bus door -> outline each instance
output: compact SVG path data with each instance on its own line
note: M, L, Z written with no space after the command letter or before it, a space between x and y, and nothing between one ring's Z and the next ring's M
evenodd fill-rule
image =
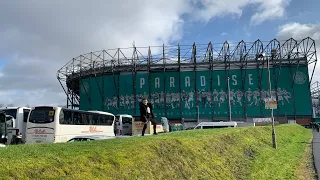
M0 144L6 144L6 113L2 111L0 113Z
M122 127L121 116L117 115L115 119L114 132L115 136L119 136L122 135L122 129L121 125Z
M6 124L5 122L6 130L5 135L7 139L7 144L11 144L11 142L13 138L13 135L14 137L17 133L16 122L15 118L9 115L6 115Z

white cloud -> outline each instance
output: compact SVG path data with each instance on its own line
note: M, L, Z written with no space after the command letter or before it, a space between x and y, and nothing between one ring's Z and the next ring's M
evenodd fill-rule
M56 77L56 71L74 57L86 53L96 50L130 46L134 40L137 46L142 46L157 45L170 42L181 38L183 22L181 15L187 11L188 7L182 0L171 1L169 6L163 1L151 1L146 0L132 1L107 1L98 0L94 2L82 1L39 1L32 0L23 2L13 1L4 1L0 2L0 54L1 60L6 62L0 70L0 90L1 98L0 103L12 103L19 105L65 104L67 96L63 96L63 91Z
M112 1L97 0L93 2L77 0L64 1L60 0L52 1L40 1L32 0L22 1L0 1L0 60L6 63L1 63L0 76L0 103L13 103L17 105L32 104L30 105L63 104L67 102L56 76L56 71L74 57L86 53L103 49L131 46L133 41L139 46L146 46L166 44L182 38L185 19L207 22L215 17L224 16L241 17L243 9L253 4L260 7L259 12L268 12L269 16L259 15L255 21L260 22L280 16L278 14L274 15L269 9L273 7L262 0L172 0L152 1L146 0L126 1L122 0ZM279 0L272 3L275 7L284 8L286 0Z
M253 10L254 14L251 18L251 24L260 24L265 21L274 19L279 18L284 16L286 7L288 6L291 0L192 0L193 6L194 7L192 16L193 15L195 20L200 20L206 22L210 21L213 17L219 17L230 15L236 18L242 17L241 16L245 7L248 7L252 5L257 6L257 8Z
M316 50L318 52L317 57L318 61L320 57L319 51L320 53L320 23L314 24L303 24L295 22L291 23L289 23L279 27L279 31L277 35L277 38L283 40L291 38L291 37L297 40L301 40L307 37L309 37L315 40ZM320 81L320 71L319 62L314 73L313 81ZM309 71L311 76L313 65L312 68L310 66Z
M257 9L256 13L251 17L251 23L254 24L260 24L265 21L270 20L271 20L283 17L285 14L285 10L286 8L289 4L291 0L265 0L267 1L262 1L262 2Z
M220 36L223 36L228 35L226 34L228 33L224 32L220 34L222 35Z

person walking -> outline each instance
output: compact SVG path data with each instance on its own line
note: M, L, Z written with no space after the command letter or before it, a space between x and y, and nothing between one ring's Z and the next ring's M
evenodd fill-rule
M153 110L152 105L151 103L148 103L148 101L146 97L145 96L139 104L140 108L140 111L141 121L145 123L144 124L142 132L142 136L144 136L146 128L147 128L147 124L150 120L152 122L154 133L154 135L157 135L156 130L156 122L154 118Z

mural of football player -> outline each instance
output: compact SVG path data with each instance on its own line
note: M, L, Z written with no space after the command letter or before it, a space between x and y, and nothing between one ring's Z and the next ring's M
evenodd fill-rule
M109 111L111 104L112 106L111 102L112 103L111 101L112 100L107 97L105 101L105 105Z
M253 93L253 102L256 107L258 104L260 93L260 91L257 87L256 89Z
M281 102L282 105L284 105L284 100L282 94L283 92L280 87L278 87L276 93L278 98L278 102Z
M171 109L175 109L175 102L176 104L175 100L176 102L174 92L171 92L170 95L171 102L170 100L169 105Z
M160 97L159 96L161 95L157 92L155 92L154 95L155 101L154 99L155 103L155 106L158 108L160 108Z
M247 98L248 102L251 102L251 98L253 93L252 92L250 88L249 87L245 94L246 98Z
M281 93L285 96L283 96L288 103L289 104L290 104L290 100L288 99L291 99L291 95L289 91L288 93L285 89L281 91L283 92Z
M150 100L151 104L155 105L154 100L155 100L154 95L154 93L151 93L150 96Z
M200 90L196 90L196 102L200 103L201 99L201 91Z
M180 93L176 92L175 94L176 102L175 106L176 108L180 108L181 103L180 102Z
M194 107L194 93L192 89L188 94L188 101L189 109Z
M127 109L131 109L130 107L130 103L129 105L130 101L128 94L125 94L125 104Z
M117 105L118 99L114 94L113 98L112 107L117 108L119 107Z
M172 102L171 101L171 93L167 92L165 95L166 99L166 104L167 108L170 107Z
M260 100L264 102L265 100L268 96L267 90L266 92L263 88L261 91L261 93Z
M183 100L185 105L183 106L186 108L190 109L188 102L188 95L186 91L184 90L183 89L182 96L182 100Z
M124 107L125 105L125 99L123 95L120 95L120 107Z
M160 94L160 107L164 107L164 100L165 94L162 90Z
M202 107L205 108L207 105L207 99L208 101L207 97L208 99L207 94L207 93L204 89L203 92L202 90L200 95Z
M136 95L137 101L139 102L143 101L142 100L143 95L140 93Z
M131 108L134 109L135 105L135 101L136 103L135 98L133 94L131 94L130 97Z
M226 94L227 95L223 90L222 88L221 91L219 93L220 97L219 102L219 108L220 106L220 105L224 103L226 98Z
M215 88L213 92L213 94L212 92L214 102L218 102L219 101L218 96L219 94L217 90Z
M237 100L237 104L238 102L241 107L242 105L242 101L243 93L244 92L240 91L240 89L238 89L235 94L236 94Z
M212 100L212 95L210 91L209 91L207 92L206 93L206 101L207 99L206 108L208 104L209 107L213 107L211 106Z

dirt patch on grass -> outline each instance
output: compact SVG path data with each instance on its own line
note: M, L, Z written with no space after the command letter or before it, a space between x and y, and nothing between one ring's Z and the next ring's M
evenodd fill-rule
M310 140L306 145L306 149L301 160L299 167L297 170L297 176L299 180L316 180L317 178L317 174L315 170L314 164L313 163L312 146L312 141Z

